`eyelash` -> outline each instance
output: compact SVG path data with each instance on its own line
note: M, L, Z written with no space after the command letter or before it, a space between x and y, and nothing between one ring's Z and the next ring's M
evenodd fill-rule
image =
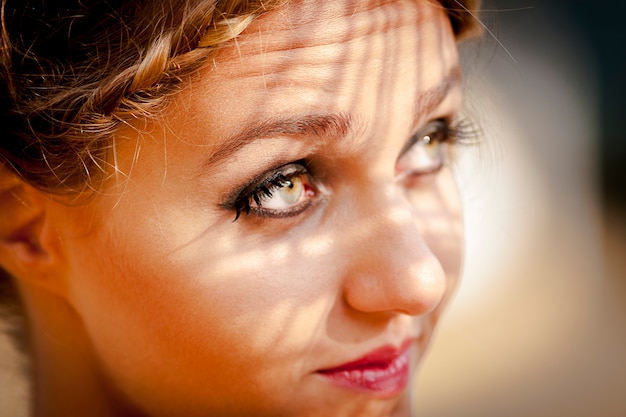
M454 157L451 147L455 145L468 145L476 142L477 130L469 119L462 119L449 117L432 120L421 127L410 139L400 153L396 163L396 173L398 181L411 180L406 184L412 188L409 184L421 184L413 182L417 179L427 180L431 175L436 173Z
M275 192L289 184L292 178L303 176L311 177L307 162L303 159L281 166L269 174L265 173L235 193L236 197L230 202L223 205L226 209L235 211L235 217L233 222L237 221L244 212L246 216L254 211L261 215L268 215L272 217L290 217L298 214L308 208L310 204L303 204L296 207L278 212L262 210L262 199L271 198ZM448 118L434 120L426 124L412 139L403 150L400 157L414 146L426 136L430 136L440 144L448 144L452 145L461 144L465 145L477 143L478 131L470 120L466 118L455 120ZM288 167L295 167L293 171L285 172ZM415 175L429 174L429 172L417 173ZM427 129L434 128L433 134ZM256 207L251 206L253 201Z
M451 122L449 120L441 119L446 125L446 137L445 142L452 144L467 145L476 145L480 139L480 130L474 121L466 117L459 118Z
M261 211L262 205L262 200L266 198L271 198L276 191L290 184L292 178L303 176L310 176L306 161L300 160L284 165L276 170L268 176L265 173L260 180L256 180L239 192L233 203L226 205L232 207L231 209L235 211L235 219L232 221L237 221L243 212L248 216L253 210L251 203L253 200L258 208L259 214L271 215L274 217L289 217L297 214L307 208L308 204L303 205L282 211L270 213L266 211ZM289 172L283 172L292 166L293 170Z

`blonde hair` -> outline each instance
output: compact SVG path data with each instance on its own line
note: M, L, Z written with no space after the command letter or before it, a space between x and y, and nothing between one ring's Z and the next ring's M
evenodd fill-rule
M158 116L158 111L221 47L240 34L257 17L281 5L289 0L172 0L162 1L138 0L126 3L122 0L69 2L75 7L51 7L48 2L29 2L29 7L22 6L21 0L2 0L1 18L0 87L1 92L0 115L3 137L0 146L0 163L37 188L56 193L79 192L87 188L97 188L97 180L105 170L112 137L119 125L137 118ZM477 27L469 10L477 8L476 1L441 0L440 4L447 9L457 37L463 37Z

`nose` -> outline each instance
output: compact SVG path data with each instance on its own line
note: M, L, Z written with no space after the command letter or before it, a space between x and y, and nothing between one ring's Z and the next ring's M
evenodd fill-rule
M345 301L352 308L365 313L394 312L415 316L428 314L440 304L446 292L446 274L439 259L434 254L421 234L418 226L419 214L402 198L390 198L381 200L379 194L376 205L368 205L352 223L359 231L356 238L352 239L349 248L343 291Z

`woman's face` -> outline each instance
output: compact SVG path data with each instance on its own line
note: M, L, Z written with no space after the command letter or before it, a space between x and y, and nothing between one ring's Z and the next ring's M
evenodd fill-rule
M456 44L444 10L428 1L347 1L299 2L261 18L205 68L198 78L174 99L162 117L125 128L116 137L111 159L118 167L104 190L84 206L58 208L57 217L67 256L67 298L81 318L108 383L118 395L152 416L388 416L407 407L407 383L425 350L443 303L456 283L462 249L462 225L454 182L444 157L461 96Z

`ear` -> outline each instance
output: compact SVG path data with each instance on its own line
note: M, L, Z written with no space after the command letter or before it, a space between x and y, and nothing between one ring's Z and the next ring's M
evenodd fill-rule
M59 264L58 250L59 245L54 244L54 239L51 240L48 210L50 198L14 175L0 168L0 265L17 280L25 280L37 285L43 286L50 290L58 291L60 282L53 277L57 275Z

